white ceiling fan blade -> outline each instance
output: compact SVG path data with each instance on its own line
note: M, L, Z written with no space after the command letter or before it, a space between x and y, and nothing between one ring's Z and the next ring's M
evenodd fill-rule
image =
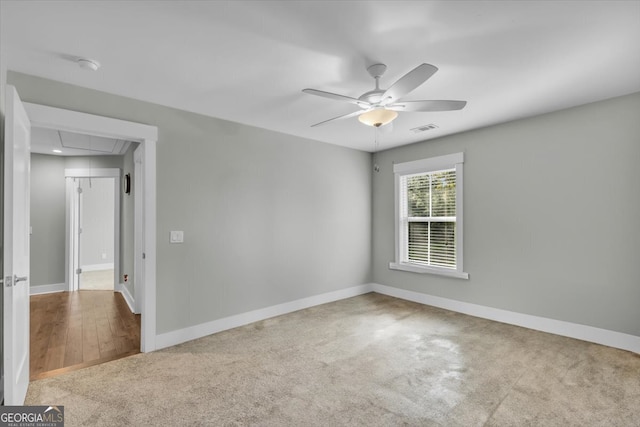
M312 89L306 88L301 91L305 93L327 98L350 103L355 104L363 108L367 108L371 105L367 102L354 98L329 92Z
M365 109L367 110L362 110L351 113L344 115L343 115L330 119L317 123L311 126L311 127L315 127L337 120L344 119L357 116L367 112L371 110L372 109Z
M443 100L420 100L418 101L401 101L386 106L385 108L390 110L397 111L427 112L446 111L450 111L459 110L465 107L467 101Z
M429 64L423 63L402 77L386 90L381 99L390 102L396 101L415 89L431 77L439 68Z

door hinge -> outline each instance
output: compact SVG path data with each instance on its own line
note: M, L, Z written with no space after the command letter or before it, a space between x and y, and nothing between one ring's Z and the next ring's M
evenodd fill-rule
M80 268L79 268L75 270L76 274L80 274L82 273L82 269Z
M77 187L77 190L78 194L81 194L83 190L82 189L81 187Z
M146 253L143 252L142 254L142 258L143 260L146 259Z

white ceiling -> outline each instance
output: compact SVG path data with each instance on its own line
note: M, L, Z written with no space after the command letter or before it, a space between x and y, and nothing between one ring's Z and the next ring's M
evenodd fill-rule
M384 88L424 61L440 68L437 73L405 99L448 99L469 101L462 111L430 113L403 113L381 136L379 148L383 149L640 91L640 1L288 1L68 1L0 1L2 66L8 69L312 139L368 151L373 150L374 130L352 118L311 129L310 125L354 110L352 105L301 93L303 88L313 88L356 97L373 88L373 82L365 67L381 61L389 67L380 84ZM97 73L80 69L72 59L81 56L97 59L103 66ZM417 135L409 129L433 123L439 127Z
M103 137L42 128L33 127L31 133L31 152L50 155L71 156L118 155L124 155L130 145L129 141L115 139Z

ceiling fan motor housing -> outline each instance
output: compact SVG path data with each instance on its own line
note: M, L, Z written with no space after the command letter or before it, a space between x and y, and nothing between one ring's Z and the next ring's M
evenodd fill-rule
M373 64L367 68L368 73L374 78L378 78L385 74L387 67L385 64Z
M381 89L374 89L376 90L369 91L360 96L358 99L362 101L367 102L371 104L376 104L380 102L385 91Z

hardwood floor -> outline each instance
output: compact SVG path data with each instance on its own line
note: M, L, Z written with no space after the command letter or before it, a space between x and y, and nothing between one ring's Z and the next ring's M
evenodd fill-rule
M30 366L30 380L39 379L138 353L140 348L140 315L132 314L121 294L110 291L81 291L75 292L64 292L31 296Z

